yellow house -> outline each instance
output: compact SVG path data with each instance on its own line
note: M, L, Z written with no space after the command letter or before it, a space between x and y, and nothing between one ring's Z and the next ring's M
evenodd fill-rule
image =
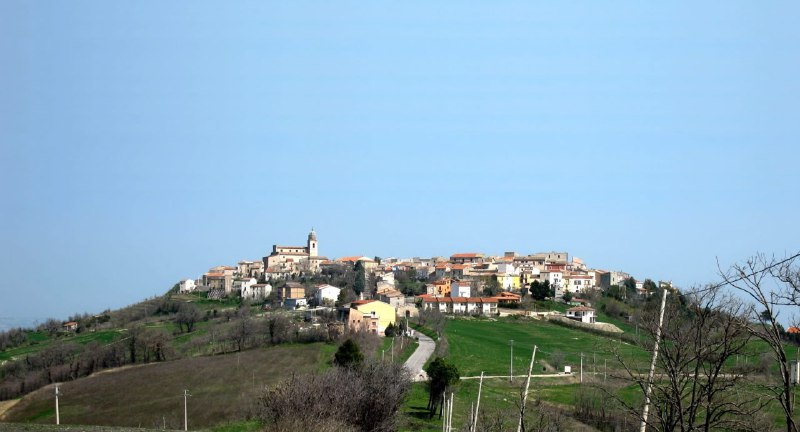
M512 291L518 291L521 285L520 276L511 274L498 274L497 277L501 288L505 290Z
M383 335L385 330L389 325L396 323L396 311L395 307L381 301L375 300L358 300L351 303L351 307L350 316L348 320L349 327L352 329L363 329L369 332Z
M446 296L450 296L452 288L450 279L441 279L427 285L427 294L430 295L440 297Z

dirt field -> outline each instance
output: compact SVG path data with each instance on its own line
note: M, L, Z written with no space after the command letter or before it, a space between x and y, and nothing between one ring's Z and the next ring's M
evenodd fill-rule
M289 374L316 370L333 356L330 347L323 344L310 344L267 348L220 356L192 358L125 369L111 373L103 373L61 385L60 414L62 424L89 425L181 429L183 425L183 390L188 389L191 395L188 399L189 429L203 428L242 418L251 406L262 387L274 383ZM55 423L55 413L52 387L46 387L26 396L7 411L5 421L12 422Z

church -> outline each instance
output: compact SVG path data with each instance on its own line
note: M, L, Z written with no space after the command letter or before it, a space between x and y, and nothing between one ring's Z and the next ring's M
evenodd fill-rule
M264 266L266 271L298 273L303 272L319 272L321 262L328 259L318 254L318 244L316 232L312 229L308 236L306 246L287 246L273 245L271 255L263 257Z

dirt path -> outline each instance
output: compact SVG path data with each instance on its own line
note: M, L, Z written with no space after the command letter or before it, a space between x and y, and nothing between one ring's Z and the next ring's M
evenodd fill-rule
M19 397L18 399L9 400L5 401L0 401L0 421L4 420L5 414L5 413L20 401Z

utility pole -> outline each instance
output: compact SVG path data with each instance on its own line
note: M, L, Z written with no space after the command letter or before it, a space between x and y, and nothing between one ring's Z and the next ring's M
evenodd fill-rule
M57 384L55 387L55 403L56 421L56 425L60 425L59 403L59 387Z
M391 343L391 360L393 364L394 362L394 338L393 336Z
M185 389L184 392L184 431L188 431L188 418L187 401L189 396L192 396L188 393L188 389Z
M451 392L450 399L449 407L448 426L448 432L452 432L452 422L453 406L454 392Z
M583 383L583 354L581 351L580 356L580 383Z
M472 428L471 429L473 432L477 430L477 422L478 412L480 404L480 402L484 372L482 370L479 383L479 387L475 409L473 420Z
M509 378L511 383L513 383L513 345L514 341L513 339L509 341L511 354L510 357L510 374Z
M660 341L666 301L667 292L664 288L661 302L659 324L656 330L656 336L654 350L645 393L645 402L642 414L642 421L640 427L640 432L646 432L647 423L650 401L650 397L652 390L652 383L656 364Z
M537 347L538 346L534 345L530 364L527 376L525 389L521 406L522 408L520 414L520 418L519 420L517 432L522 432L523 415L524 416L526 402L527 400L530 381L533 366Z

